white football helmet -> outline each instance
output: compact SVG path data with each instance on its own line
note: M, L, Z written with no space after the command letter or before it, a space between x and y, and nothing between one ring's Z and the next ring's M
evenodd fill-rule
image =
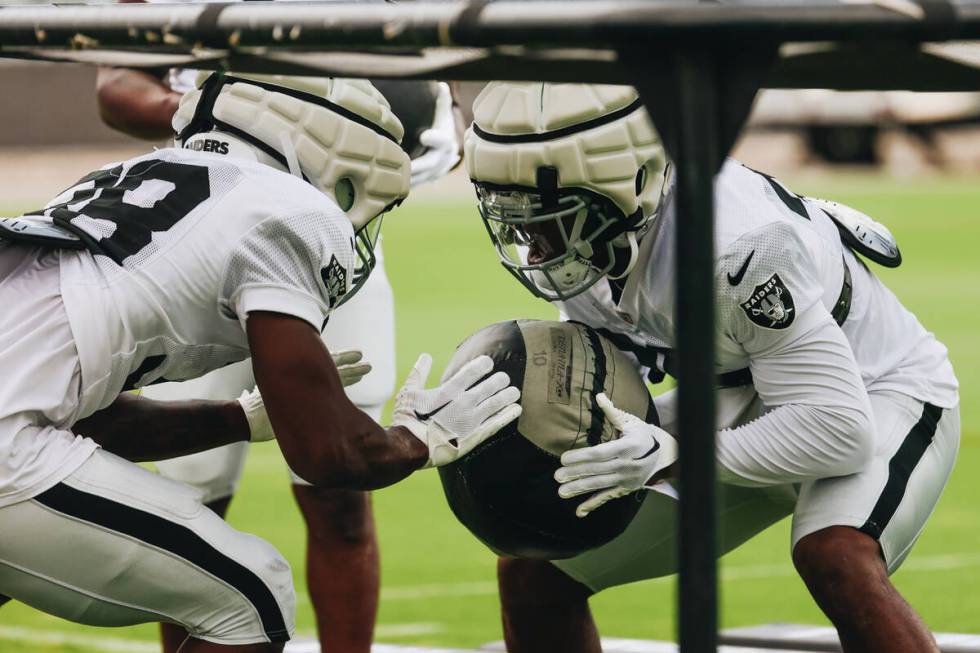
M649 229L667 185L669 163L662 144L634 88L625 86L540 83L493 82L487 85L474 102L474 123L465 135L464 150L468 173L476 188L482 216L504 266L533 293L550 301L565 300L586 290L603 277L622 278L631 271L638 255L637 240Z
M260 75L232 75L219 72L199 74L197 88L184 94L172 121L176 146L181 147L196 135L216 131L236 138L252 147L260 160L275 161L332 198L352 222L356 234L355 245L358 261L350 291L340 301L346 301L362 286L375 263L374 247L380 230L381 216L408 197L410 177L410 159L399 145L404 130L383 95L366 80Z

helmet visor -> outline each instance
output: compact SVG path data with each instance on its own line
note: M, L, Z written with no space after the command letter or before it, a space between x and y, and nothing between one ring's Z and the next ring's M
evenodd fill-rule
M503 265L536 295L550 301L564 300L583 292L606 274L613 265L612 247L607 234L615 221L590 195L572 190L563 191L547 207L539 194L521 190L501 190L478 186L477 191L481 214Z

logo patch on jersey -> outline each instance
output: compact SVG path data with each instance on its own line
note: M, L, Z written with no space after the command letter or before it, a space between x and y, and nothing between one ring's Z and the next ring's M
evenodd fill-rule
M321 269L321 277L328 294L329 306L332 310L337 303L347 292L347 271L340 263L335 256L331 256L330 263L325 267Z
M749 319L754 323L762 327L772 329L784 329L790 326L793 322L795 310L793 299L789 290L777 274L773 274L766 282L755 287L749 298L740 304Z

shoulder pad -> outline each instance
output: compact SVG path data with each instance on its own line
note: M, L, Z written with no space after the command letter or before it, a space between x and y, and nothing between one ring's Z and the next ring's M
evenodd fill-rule
M856 209L831 201L813 198L804 198L807 202L816 206L831 218L837 226L844 244L869 259L885 267L894 268L901 264L902 257L895 238L887 227Z

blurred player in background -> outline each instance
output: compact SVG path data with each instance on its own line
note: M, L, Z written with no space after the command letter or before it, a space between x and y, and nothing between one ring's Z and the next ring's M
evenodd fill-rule
M317 628L322 650L343 653L367 653L370 649L377 612L380 580L379 555L369 493L314 487L290 471L293 492L307 526L307 585L317 619ZM374 369L348 391L351 401L377 421L395 388L394 302L379 241L376 267L360 292L332 316L322 335L331 351L361 350ZM382 92L405 127L402 148L411 156L412 187L437 179L450 171L460 160L459 122L448 85L434 82L377 80L374 85ZM170 122L181 95L194 87L194 71L170 70L157 73L126 69L102 69L98 76L97 96L102 117L107 124L134 137L159 140L172 135ZM224 517L243 471L248 443L240 443L198 454L157 463L160 474L201 489L208 507ZM235 398L255 385L251 365L246 360L187 383L157 385L144 391L147 397L160 400ZM187 635L180 627L162 624L164 651L172 653Z
M818 605L835 625L847 653L939 653L927 626L889 581L916 543L951 474L960 440L958 385L946 350L875 276L861 257L895 268L902 259L889 231L860 212L827 201L799 197L768 176L727 159L715 178L715 286L719 385L718 477L726 485L719 513L724 529L723 550L779 519L778 493L788 491L797 497L781 509L793 512L792 551L794 564ZM653 381L676 372L674 318L676 303L674 238L678 217L667 156L634 89L622 86L492 82L474 103L474 123L465 140L465 156L486 226L503 264L532 294L558 304L563 316L597 329L651 371ZM511 652L595 653L601 649L586 599L602 589L673 572L675 534L670 509L661 520L648 515L663 499L650 495L626 532L605 546L555 563L502 559L499 570L506 639ZM610 500L653 488L672 472L678 449L667 429L677 428L672 396L656 401L665 429L599 400L598 407L622 435L617 440L565 452L555 476L561 497L575 500L581 517Z

